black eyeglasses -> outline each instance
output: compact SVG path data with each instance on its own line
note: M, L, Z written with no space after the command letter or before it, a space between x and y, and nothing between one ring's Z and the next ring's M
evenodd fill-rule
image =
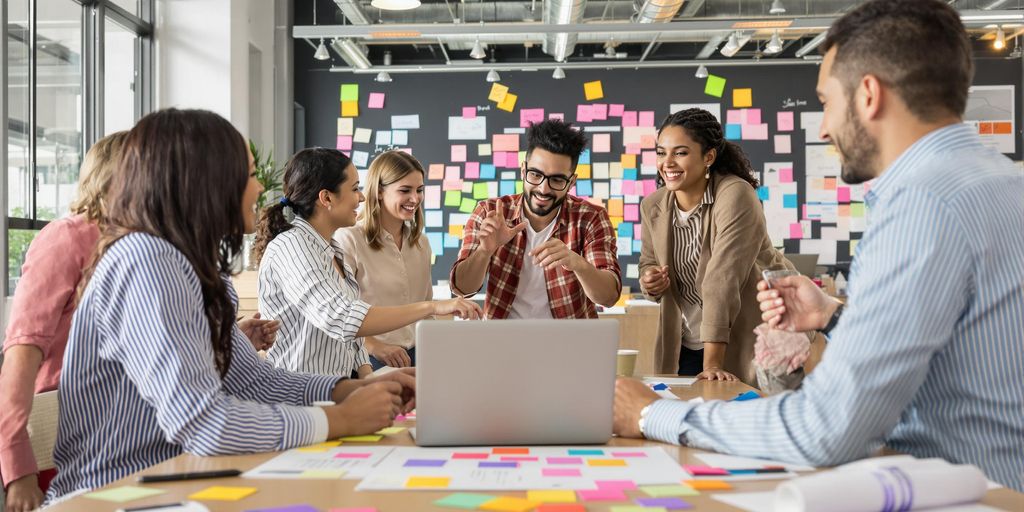
M546 179L549 185L553 190L560 191L565 190L568 186L571 180L572 175L568 176L558 175L547 175L535 169L527 169L525 176L525 180L529 183L537 186L541 185L544 181Z

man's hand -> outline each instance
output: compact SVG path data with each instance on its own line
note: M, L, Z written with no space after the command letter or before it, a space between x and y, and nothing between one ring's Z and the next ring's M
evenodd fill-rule
M276 339L276 335L280 327L280 322L276 320L262 320L258 312L251 318L242 320L238 322L239 329L243 332L253 345L256 350L268 350L273 344Z
M43 494L39 487L37 475L33 473L20 478L11 482L7 488L5 512L27 512L35 510L41 505L44 498Z
M641 289L647 294L651 296L657 297L663 294L668 288L670 284L670 280L667 266L651 268L646 269L640 280Z
M493 254L498 248L508 243L515 235L524 230L527 226L526 221L522 221L514 227L509 228L505 220L503 203L499 199L495 210L487 214L483 221L478 225L476 236L479 243L479 249L489 254Z
M412 363L407 351L403 347L396 345L392 345L378 341L371 344L367 342L369 354L376 359L384 363L389 367L398 368L410 367Z
M532 249L529 254L533 259L534 264L548 270L552 269L559 265L566 270L571 272L575 272L581 269L583 265L589 265L585 258L573 251L562 241L556 238L552 238Z
M759 292L757 296L762 314L762 319L770 328L791 331L805 331L823 329L840 303L826 294L807 277L802 275L784 277L773 281L771 289L765 281L760 281L757 285Z
M616 381L615 390L613 422L613 432L621 437L639 438L643 436L639 429L638 421L642 409L657 400L659 396L652 390L640 381L629 378L618 378Z
M395 382L401 385L402 413L407 413L412 411L415 407L415 391L416 389L415 368L403 368L398 370L392 371L379 376L367 379L367 383L382 382Z

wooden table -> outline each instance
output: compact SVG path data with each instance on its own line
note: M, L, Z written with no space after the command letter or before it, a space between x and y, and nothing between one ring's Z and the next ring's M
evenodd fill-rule
M120 505L82 497L78 497L48 509L48 512L81 511L113 511L123 506L134 507L187 500L188 495L213 485L250 486L259 488L258 492L237 502L202 502L212 511L234 511L300 504L309 504L323 511L336 507L376 507L380 512L431 511L451 511L456 509L436 507L431 503L452 492L415 491L395 492L355 492L358 480L284 480L224 478L218 479L147 485L143 486L168 490L165 494ZM202 457L185 454L146 469L139 474L169 473L233 468L245 471L257 466L278 454L272 453L240 456ZM681 398L729 399L752 388L741 383L699 381L689 388L672 388ZM682 464L702 464L694 455L703 451L642 440L613 438L607 445L617 447L662 446ZM1024 495L1005 489L997 489L987 493L982 503L1008 510L1023 510ZM698 496L683 498L696 506L695 510L728 511L737 510L711 498L711 493L705 492ZM778 485L777 481L736 482L734 492L767 491ZM386 436L378 445L412 446L413 442L406 431L398 435ZM588 511L607 511L613 506L633 504L624 502L585 504ZM125 485L140 485L135 482L136 474L103 488ZM526 492L490 492L489 494L525 497ZM645 496L639 491L626 491L631 499ZM414 422L408 420L400 426L414 427Z

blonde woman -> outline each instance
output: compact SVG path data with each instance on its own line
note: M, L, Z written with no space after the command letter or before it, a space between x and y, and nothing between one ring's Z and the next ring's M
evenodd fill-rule
M346 262L353 270L361 291L361 299L374 305L395 306L432 300L431 259L431 248L427 239L423 234L424 216L422 208L425 174L422 165L411 155L398 151L388 151L376 157L370 166L365 194L366 200L356 225L338 230L335 236L343 251ZM383 366L406 367L415 366L415 338L413 325L408 325L394 331L364 339L373 370Z
M15 294L4 343L4 361L0 377L0 472L6 492L6 510L10 512L34 510L42 503L44 491L56 472L51 470L39 474L29 442L27 426L34 394L57 389L63 357L76 304L76 294L83 270L89 262L96 247L105 217L105 197L118 161L127 132L119 132L101 139L88 151L81 166L77 198L70 206L70 216L49 223L41 230L29 247Z

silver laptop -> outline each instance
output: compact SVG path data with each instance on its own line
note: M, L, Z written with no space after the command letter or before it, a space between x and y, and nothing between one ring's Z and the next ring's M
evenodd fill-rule
M489 320L485 321L421 321L416 326L417 385L415 442L422 446L508 445L528 444L603 444L611 437L616 357L619 338L619 323L614 320Z
M794 266L799 273L808 277L813 278L816 276L815 272L817 264L818 256L817 254L783 254Z

